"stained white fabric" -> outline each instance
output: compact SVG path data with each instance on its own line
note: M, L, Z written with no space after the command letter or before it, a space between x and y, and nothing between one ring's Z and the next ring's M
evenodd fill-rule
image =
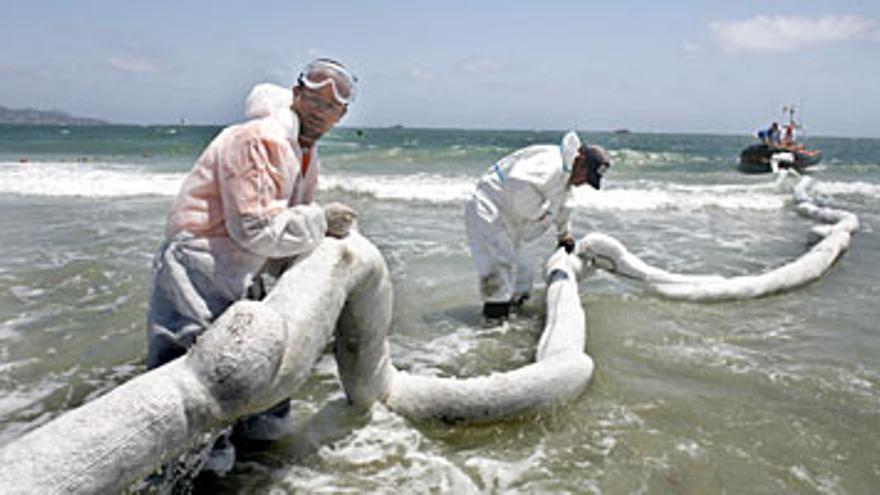
M291 257L310 252L323 240L327 227L324 209L312 202L320 166L315 147L306 154L297 141L299 123L296 114L290 110L292 92L276 86L263 84L255 87L247 99L246 114L256 118L223 130L208 146L184 181L168 216L165 241L154 259L148 321L148 367L157 366L184 352L198 335L232 303L243 298L255 275L269 259Z

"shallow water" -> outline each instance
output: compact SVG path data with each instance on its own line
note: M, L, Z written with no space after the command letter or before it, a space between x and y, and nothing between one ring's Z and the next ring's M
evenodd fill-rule
M755 300L702 304L662 300L610 275L598 275L582 284L582 301L587 314L587 350L598 366L586 393L569 405L532 417L477 428L413 424L380 407L368 418L353 417L344 404L331 356L325 356L293 403L302 428L285 441L242 449L234 471L209 487L214 493L386 492L523 493L874 493L880 485L880 364L880 270L878 224L880 217L880 140L814 139L827 159L814 173L816 190L829 205L857 213L862 225L849 250L822 279L797 290ZM161 239L165 214L182 176L217 128L167 128L36 128L0 126L0 367L0 445L143 372L145 314L150 260ZM530 361L542 324L542 283L521 314L504 327L486 327L480 323L476 279L464 236L462 208L475 180L493 160L525 143L556 141L562 133L388 129L366 129L363 136L344 128L325 139L320 201L344 200L360 211L359 229L382 250L396 284L392 352L395 365L419 374L469 376L514 368ZM607 146L616 162L601 192L581 191L574 227L578 236L595 229L619 238L636 254L667 271L736 275L759 273L789 262L807 249L806 235L812 222L794 214L788 190L768 176L742 176L735 171L736 156L748 137L688 135L620 135L584 133L587 139ZM529 249L537 271L554 243L550 234Z

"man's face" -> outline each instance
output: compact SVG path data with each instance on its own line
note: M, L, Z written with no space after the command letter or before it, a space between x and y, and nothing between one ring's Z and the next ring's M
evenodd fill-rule
M297 86L293 88L294 96L292 110L298 115L300 122L300 139L310 144L318 139L331 128L346 113L346 106L335 100L333 89L329 84L317 89L311 89L301 86Z

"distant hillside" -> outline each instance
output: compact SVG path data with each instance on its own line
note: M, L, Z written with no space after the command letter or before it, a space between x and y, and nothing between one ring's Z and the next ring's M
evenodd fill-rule
M109 124L109 122L97 119L85 118L72 116L66 113L58 111L43 111L31 109L11 109L0 105L0 124L27 124L50 125L102 125Z

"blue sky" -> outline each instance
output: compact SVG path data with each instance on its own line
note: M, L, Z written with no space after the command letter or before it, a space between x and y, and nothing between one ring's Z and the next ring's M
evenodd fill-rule
M810 133L821 135L880 137L880 2L788 0L723 2L575 1L376 1L148 2L90 1L56 2L4 2L0 24L0 106L51 109L127 123L226 123L240 120L244 96L252 85L266 80L290 86L299 67L315 56L330 56L346 62L360 77L359 98L342 124L353 126L403 125L433 127L600 130L621 128L654 132L709 132L746 134L774 119L781 119L782 104L799 104Z

